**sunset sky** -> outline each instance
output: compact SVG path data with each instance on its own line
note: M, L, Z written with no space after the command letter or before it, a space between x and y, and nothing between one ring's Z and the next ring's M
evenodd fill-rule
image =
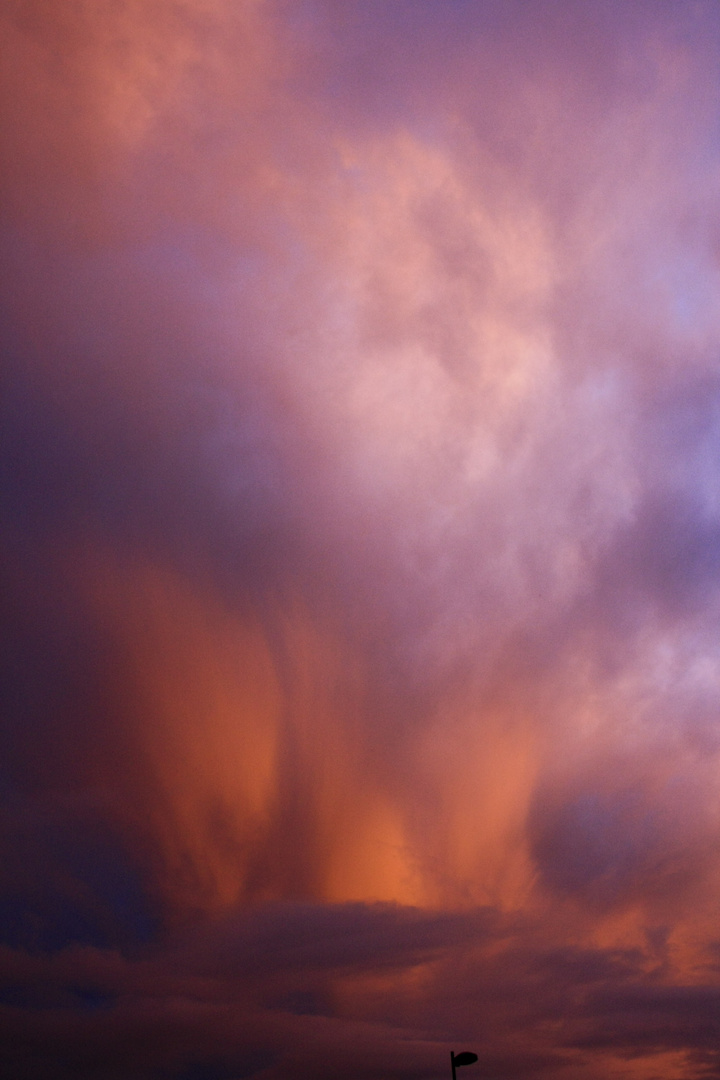
M0 1077L17 1080L450 1080L450 1050L478 1053L460 1080L709 1080L720 1077L720 2L707 0L1 0L0 203L2 306L0 571L4 612L0 741Z

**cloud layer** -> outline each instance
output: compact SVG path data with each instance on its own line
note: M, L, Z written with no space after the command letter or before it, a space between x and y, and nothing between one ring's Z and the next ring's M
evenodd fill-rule
M449 1049L474 1048L488 1077L681 1078L718 1076L718 863L720 447L720 219L717 208L720 15L714 3L424 2L162 0L65 4L36 0L4 4L2 77L2 581L6 613L0 765L3 1066L17 1079L295 1080L322 1076L431 1078L446 1069Z

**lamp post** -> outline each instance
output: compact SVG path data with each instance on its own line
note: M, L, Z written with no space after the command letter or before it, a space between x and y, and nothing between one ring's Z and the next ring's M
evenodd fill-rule
M456 1080L456 1068L477 1062L478 1056L471 1052L462 1052L456 1055L452 1050L451 1052L451 1060L452 1076L453 1080Z

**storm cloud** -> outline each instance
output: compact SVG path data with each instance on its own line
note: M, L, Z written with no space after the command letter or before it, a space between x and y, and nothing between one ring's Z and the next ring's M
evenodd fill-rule
M223 1080L440 1076L451 1049L474 1049L484 1075L543 1080L720 1076L718 1016L720 483L720 211L720 11L715 3L371 0L160 0L7 2L2 7L2 362L0 404L4 642L0 742L0 1061L17 1080Z

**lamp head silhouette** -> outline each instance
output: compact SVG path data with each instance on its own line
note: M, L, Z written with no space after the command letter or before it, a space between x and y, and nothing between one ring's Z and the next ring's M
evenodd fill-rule
M478 1061L478 1056L474 1053L466 1051L456 1055L452 1050L451 1053L451 1064L453 1080L456 1080L456 1068L459 1067L473 1064Z

